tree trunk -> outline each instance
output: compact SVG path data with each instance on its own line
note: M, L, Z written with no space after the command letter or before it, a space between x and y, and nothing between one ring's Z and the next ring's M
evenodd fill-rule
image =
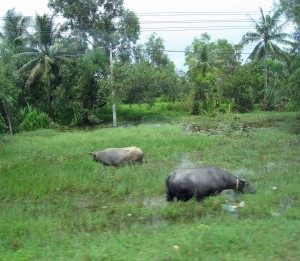
M117 123L116 106L116 105L114 102L112 106L113 116L113 126L116 127L118 126Z
M48 116L51 117L51 86L50 75L49 73L47 74L48 86L47 94L48 98L47 96L48 101L47 106Z
M5 101L3 101L3 104L6 116L8 122L10 135L13 135L13 132L12 127L10 114L9 107Z
M266 107L267 103L267 99L268 87L268 50L266 50L264 61L264 104Z
M113 66L112 51L112 47L110 43L110 65L111 73L110 77L111 77L112 95L112 104L113 102L112 106L113 120L113 126L116 127L117 127L117 115L116 111L115 96L116 95L115 92L113 84Z

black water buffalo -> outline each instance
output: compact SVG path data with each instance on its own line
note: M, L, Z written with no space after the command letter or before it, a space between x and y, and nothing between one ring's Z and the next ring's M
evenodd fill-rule
M218 167L209 166L209 167L190 168L178 169L172 172L168 177L166 181L167 193L167 201L173 201L175 197L179 200L186 201L194 197L198 200L200 200L208 196L217 194L226 189L233 189L237 191L243 192L254 193L255 191L246 180L238 178L230 174L229 172Z
M103 165L108 166L119 166L128 165L136 163L142 163L144 154L142 150L139 148L132 146L134 147L114 148L108 148L101 151L97 152L90 153L93 157L94 160L102 163Z

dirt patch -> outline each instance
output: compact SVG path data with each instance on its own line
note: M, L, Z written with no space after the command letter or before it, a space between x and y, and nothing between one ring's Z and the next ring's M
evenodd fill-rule
M198 124L187 124L184 126L184 130L185 134L190 135L203 135L207 136L214 135L229 135L229 134L238 132L240 133L250 131L253 129L247 125L243 123L239 124L233 123L235 124L230 124L220 123L214 128L209 128L206 126L202 126Z
M299 146L300 144L300 139L296 138L289 140L287 144L287 146L291 147L295 146Z
M285 211L286 213L289 209L290 208L294 205L294 200L290 198L280 198L278 203L278 207L275 211L271 211L270 213L272 217L277 217L284 213Z
M269 128L276 127L276 120L268 119L267 120L263 120L248 122L244 122L239 120L235 120L231 122L227 123L221 123L221 122L214 126L201 125L200 123L183 124L183 129L186 135L207 135L205 136L213 135L227 135L235 133L243 133L252 131L261 130Z

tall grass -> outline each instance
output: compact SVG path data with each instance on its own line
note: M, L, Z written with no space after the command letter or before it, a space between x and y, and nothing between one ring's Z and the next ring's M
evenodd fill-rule
M299 229L300 225L299 169L300 157L299 121L293 113L258 113L218 116L214 118L183 116L174 116L169 123L151 124L146 123L131 127L101 128L90 131L77 130L65 132L53 130L44 130L21 133L12 137L5 137L1 143L0 156L0 260L189 260L298 260L300 253L298 243L300 239ZM257 190L256 195L240 195L233 198L223 195L208 198L201 202L196 201L167 203L165 199L165 179L174 168L185 166L200 166L210 164L229 169L235 175L248 179ZM103 166L93 161L88 153L110 147L121 147L130 145L141 147L146 155L144 164L119 168ZM245 207L233 214L223 209L223 204L234 204L245 201ZM189 124L197 125L197 131L186 131Z

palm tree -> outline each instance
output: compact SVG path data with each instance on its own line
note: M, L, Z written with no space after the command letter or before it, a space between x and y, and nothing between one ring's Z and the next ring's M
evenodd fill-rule
M53 16L49 17L45 14L41 16L37 15L35 21L35 33L31 37L31 47L26 48L25 52L19 53L15 55L15 57L24 59L27 61L19 70L20 73L26 72L30 72L29 76L24 87L28 88L34 84L37 80L44 76L47 78L48 87L47 90L47 105L48 115L51 116L51 91L52 93L51 75L56 73L59 69L59 65L64 62L71 62L73 54L69 51L72 46L70 45L66 46L60 39L58 27L54 26Z
M7 43L14 47L19 47L24 45L28 33L27 29L31 22L31 21L30 17L24 17L21 15L16 13L14 9L9 9L6 13L5 17L4 18L3 32L0 32L0 39L4 40L5 39Z
M207 74L207 72L212 68L211 63L209 60L208 50L207 45L203 45L197 54L196 53L196 58L194 58L194 67L191 68L191 71L196 74L196 78L200 72L202 78L205 78Z
M207 33L203 33L200 38L193 41L192 45L187 48L186 53L186 63L189 67L189 73L192 77L196 79L200 77L205 78L208 72L213 69L212 62L209 56L209 45L210 37Z
M251 16L250 18L255 26L255 31L247 32L243 37L241 43L240 43L242 47L251 43L258 42L249 56L248 59L264 59L264 101L266 102L267 97L268 85L268 61L270 55L272 58L283 59L288 60L288 55L276 44L287 45L292 45L292 43L287 39L291 36L288 34L283 32L283 29L286 24L286 22L279 24L282 13L280 9L276 10L272 15L270 12L266 15L264 15L263 10L260 8L261 17L260 17L259 21L255 21Z
M200 100L207 101L209 90L209 81L205 80L209 72L214 71L215 68L212 60L210 54L210 48L211 44L209 43L210 39L210 35L206 34L202 34L200 38L194 40L191 46L186 49L186 63L189 67L188 74L191 78L195 85L194 99L193 102L192 114L199 114L200 112L199 104Z
M15 73L14 75L15 68L11 58L12 53L11 49L7 48L7 44L5 40L4 42L0 43L0 58L1 56L0 63L0 107L3 107L6 118L8 125L10 134L13 135L13 126L12 122L11 111L16 103L18 96L19 90L15 83ZM1 112L0 115L1 118Z
M195 80L196 85L196 89L194 94L194 98L192 112L193 115L197 115L200 113L199 102L201 100L206 100L207 98L207 92L208 90L207 81L205 81L207 74L211 69L212 68L211 64L209 60L208 49L206 44L204 44L201 48L197 50L197 53L195 53L195 58L190 58L190 68L189 72Z

